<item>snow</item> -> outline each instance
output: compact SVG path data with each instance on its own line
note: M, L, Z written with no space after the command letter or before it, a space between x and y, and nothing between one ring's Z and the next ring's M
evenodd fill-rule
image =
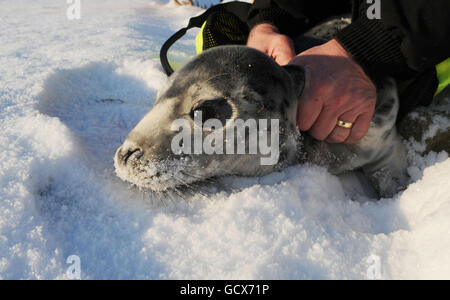
M129 131L152 106L155 96L166 80L158 61L159 47L172 32L185 25L188 18L200 12L198 8L187 7L177 8L172 5L150 0L81 1L81 19L70 21L66 17L67 1L2 1L0 13L0 170L0 279L67 279L67 257L76 254L81 260L81 279L370 279L374 267L378 267L380 279L450 279L450 160L446 153L431 153L423 157L410 149L412 183L407 190L393 198L374 201L353 191L354 182L330 175L326 170L311 165L297 166L263 178L229 179L231 183L241 187L241 191L231 193L219 192L207 198L199 194L185 202L163 199L164 204L152 200L152 196L133 189L116 177L113 168L113 154ZM178 47L174 58L184 60L191 55L192 39L187 38Z

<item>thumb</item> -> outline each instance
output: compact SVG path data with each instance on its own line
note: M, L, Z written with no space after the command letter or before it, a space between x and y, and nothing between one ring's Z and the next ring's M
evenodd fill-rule
M295 56L295 52L293 48L294 47L286 47L281 50L280 48L273 56L273 57L277 63L281 66L284 66L288 64Z
M283 51L276 55L275 56L274 58L277 63L282 66L287 65L288 65L291 60L295 57L295 53L292 51Z
M289 64L290 61L296 57L294 46L292 41L286 37L283 41L284 42L278 44L276 48L274 49L273 50L272 56L279 65L283 66Z

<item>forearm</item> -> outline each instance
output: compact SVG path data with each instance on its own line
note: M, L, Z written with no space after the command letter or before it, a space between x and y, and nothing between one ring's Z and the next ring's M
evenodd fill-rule
M248 20L250 28L262 23L268 23L273 25L279 29L279 31L291 37L297 36L306 29L307 21L305 16L298 12L294 14L285 9L280 7L276 1L272 0L255 0L255 1L250 10Z
M326 19L336 15L340 15L351 11L351 0L318 0L314 1L308 0L255 0L249 14L249 25L252 27L260 23L269 23L275 25L282 33L294 38Z
M351 25L337 34L337 39L368 72L381 72L396 75L395 73L404 73L408 70L419 72L433 67L450 56L450 19L447 15L450 10L450 0L435 0L431 1L421 0L381 0L381 20L368 20L367 15L367 10L369 6L365 1L360 1L358 17Z

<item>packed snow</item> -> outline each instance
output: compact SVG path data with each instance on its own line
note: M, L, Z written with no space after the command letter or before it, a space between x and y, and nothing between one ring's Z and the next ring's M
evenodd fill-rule
M128 133L153 104L155 96L167 81L158 60L159 47L172 33L186 24L189 17L202 12L198 7L179 7L154 0L80 1L80 19L74 18L68 0L2 1L0 13L0 226L0 279L67 279L74 255L80 258L81 279L450 279L450 160L447 153L430 153L422 157L410 147L412 185L392 199L377 201L358 192L355 180L334 177L325 170L312 165L297 166L262 178L228 179L241 188L235 192L220 191L210 196L196 195L187 200L165 199L155 202L151 195L132 188L114 174L113 155ZM185 61L193 52L194 43L191 35L180 42L172 55L174 60Z

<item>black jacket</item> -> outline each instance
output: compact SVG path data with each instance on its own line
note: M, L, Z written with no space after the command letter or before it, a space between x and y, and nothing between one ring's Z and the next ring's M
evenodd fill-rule
M370 20L367 16L367 10L373 1L359 0L256 0L249 12L249 22L250 26L265 22L271 23L278 27L281 32L294 38L321 22L330 17L352 12L353 18L352 24L338 33L335 38L347 49L370 76L385 75L390 75L397 79L400 85L402 108L404 113L410 110L417 104L428 104L434 96L438 83L435 66L450 57L450 0L381 0L381 19Z

